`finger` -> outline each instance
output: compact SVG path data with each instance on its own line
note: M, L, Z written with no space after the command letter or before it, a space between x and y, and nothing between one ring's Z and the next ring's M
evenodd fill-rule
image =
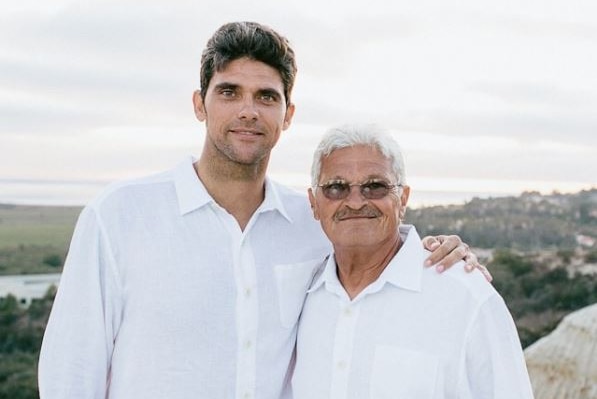
M444 256L439 256L433 254L440 247L442 242L445 238L445 236L425 236L422 241L424 248L432 252L426 260L424 264L428 267L434 264Z
M491 274L488 269L484 266L479 264L478 268L482 273L485 278L488 282L492 282L493 278Z
M467 253L465 257L464 256L465 264L465 271L470 272L476 269L476 268L480 268L481 266L475 253L471 251L467 244L463 244L467 246Z
M438 262L437 266L438 272L441 272L448 269L457 263L463 260L467 254L469 250L467 246L461 244L458 246L444 257L443 259Z
M432 251L436 249L442 243L436 237L432 236L427 236L422 239L422 242L425 249Z
M450 266L463 258L466 252L459 252L456 254L452 254L462 243L459 237L451 235L453 236L437 236L436 239L442 244L434 250L429 256L425 264L429 266L441 263L442 267Z

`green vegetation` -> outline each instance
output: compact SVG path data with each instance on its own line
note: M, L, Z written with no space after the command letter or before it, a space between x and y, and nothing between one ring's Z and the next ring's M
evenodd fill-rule
M0 205L0 275L47 273L55 273L61 271L61 267L67 251L77 217L81 210L80 207L26 206L6 205Z
M38 398L37 385L37 364L43 333L55 294L55 289L51 288L44 297L33 301L29 307L23 308L14 296L9 295L0 299L0 399L31 399Z
M60 272L66 251L66 249L49 246L21 245L16 248L0 248L0 275L36 274Z
M597 238L597 188L571 195L557 194L542 196L533 192L525 193L519 197L496 198L487 200L475 199L461 206L433 207L409 210L407 214L407 222L415 224L422 235L457 234L471 246L479 248L510 248L526 252L551 248L571 250L577 247L577 237L581 235Z
M6 205L0 204L0 249L7 248L15 248L22 245L47 246L63 249L67 247L78 215L81 211L81 207L35 206L28 206Z
M81 207L56 207L0 205L0 275L47 273L55 273L61 270L75 223ZM0 298L0 399L37 399L37 364L42 337L54 296L56 290L50 290L44 298L33 301L29 307L23 308L15 296L9 295Z
M545 263L540 255L528 254L522 255L503 249L494 251L493 259L488 266L494 277L494 286L506 301L515 321L523 347L527 346L553 330L565 315L575 310L597 302L597 274L590 274L570 273L565 266L551 266Z

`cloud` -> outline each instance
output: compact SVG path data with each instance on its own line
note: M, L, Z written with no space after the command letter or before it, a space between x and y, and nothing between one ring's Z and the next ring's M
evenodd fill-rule
M272 158L272 174L308 175L311 153L321 133L329 126L344 122L371 121L389 126L410 141L411 169L424 176L438 174L455 177L536 180L549 179L590 181L597 164L589 150L597 145L597 83L594 72L597 68L597 3L575 0L566 3L504 0L496 3L424 1L420 2L371 0L367 5L342 1L275 3L269 0L249 2L204 4L189 0L166 3L160 0L94 0L90 1L58 0L42 3L30 0L7 4L0 19L0 135L0 177L36 176L37 170L49 178L68 178L77 165L84 164L72 177L93 176L104 179L166 166L185 150L196 154L202 139L195 134L202 129L195 120L190 103L191 92L198 86L200 53L212 32L223 23L233 20L258 20L288 36L297 53L299 69L293 100L298 104L294 124L284 135ZM145 168L139 158L153 160ZM44 154L44 147L53 149L52 155ZM14 154L32 154L27 160Z

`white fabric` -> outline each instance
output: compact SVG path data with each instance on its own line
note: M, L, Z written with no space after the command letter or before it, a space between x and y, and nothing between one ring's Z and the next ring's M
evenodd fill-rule
M424 268L423 263L428 255L414 227L401 226L400 233L406 237L401 249L375 282L370 285L351 301L338 279L334 257L330 256L321 275L317 277L307 296L299 324L296 367L292 381L294 399L386 398L415 399L441 398L478 399L512 399L533 398L521 347L513 321L501 297L478 271L468 275L459 264L440 275L433 268Z
M267 180L265 198L243 233L232 216L214 202L198 179L190 158L173 170L150 177L113 185L84 209L77 224L55 302L44 338L39 365L39 386L42 399L75 398L117 399L240 398L278 399L284 386L295 343L297 322L306 292L323 257L331 249L318 224L314 221L305 196Z

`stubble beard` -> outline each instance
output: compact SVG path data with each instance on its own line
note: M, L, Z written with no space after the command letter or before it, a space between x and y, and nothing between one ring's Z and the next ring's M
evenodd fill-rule
M223 166L221 172L231 178L238 180L244 180L253 179L266 171L269 159L269 150L263 148L259 148L245 154L233 145L228 143L216 143L212 142L217 158L221 161L217 163Z

